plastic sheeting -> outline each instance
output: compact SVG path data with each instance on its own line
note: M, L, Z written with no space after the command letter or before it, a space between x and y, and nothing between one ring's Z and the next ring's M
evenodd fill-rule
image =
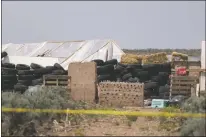
M2 63L14 63L15 65L18 64L25 64L30 66L31 63L36 63L44 67L48 66L52 66L56 63L59 63L59 59L58 58L44 57L33 57L17 56L9 56L5 57L2 61Z
M88 40L84 41L77 41L57 42L47 42L37 43L17 44L13 44L11 43L2 45L2 51L6 51L7 52L9 56L22 56L33 57L44 56L40 59L44 61L44 57L47 57L58 58L59 63L66 69L68 68L69 63L74 62L86 62L90 61L94 59L101 59L105 61L108 60L112 59L116 59L120 62L121 57L124 53L116 43L115 41L111 40Z

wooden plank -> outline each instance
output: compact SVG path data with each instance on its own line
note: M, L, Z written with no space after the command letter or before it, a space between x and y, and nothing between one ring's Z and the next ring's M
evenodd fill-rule
M198 80L200 78L193 76L173 76L172 75L171 80Z
M70 79L72 77L65 75L44 75L44 77L43 75L44 79Z
M44 81L53 81L55 82L58 83L58 81L61 81L61 82L69 82L69 80L66 79L65 80L58 80L58 79L48 79L48 80L44 80ZM58 80L58 81L57 80Z
M206 72L206 69L202 69L200 68L198 69L186 69L186 71L191 72ZM172 72L176 72L177 70L176 69L172 69Z
M66 75L44 75L43 78L43 82L45 86L68 86L70 82L71 77Z
M58 81L60 82L52 81L45 81L45 84L56 84L54 85L59 84L60 86L60 84L64 85L68 85L68 81Z
M172 84L171 89L174 90L190 90L191 88L192 87L184 86L173 86Z
M188 65L195 64L197 66L201 66L201 61L173 61L174 64L190 64Z
M174 85L194 85L198 83L195 81L171 81L171 84Z
M170 96L179 95L191 96L191 92L189 91L179 92L181 91L174 91L170 94L172 95Z

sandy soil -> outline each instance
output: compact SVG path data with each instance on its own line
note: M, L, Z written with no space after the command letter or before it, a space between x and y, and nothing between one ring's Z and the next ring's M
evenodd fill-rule
M170 131L164 130L166 129L161 129L159 125L160 125L159 118L143 117L138 117L136 120L132 118L129 118L125 116L93 116L88 118L84 118L83 122L82 120L80 125L72 126L71 127L71 123L67 122L66 124L64 123L53 123L52 129L45 133L45 130L42 130L42 135L44 134L55 136L53 135L60 136L174 136L178 135L178 132ZM157 111L159 110L149 109L137 109L140 111ZM41 130L38 131L41 132Z

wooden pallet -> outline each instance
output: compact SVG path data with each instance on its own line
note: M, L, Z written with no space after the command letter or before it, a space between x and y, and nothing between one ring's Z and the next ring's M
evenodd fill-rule
M184 67L189 68L191 66L199 66L200 67L201 66L201 62L199 61L173 61L172 64L173 68L180 67Z
M191 72L206 72L206 69L186 69L186 71ZM178 70L176 69L172 69L172 72L176 72Z
M184 67L188 70L185 71L187 71L187 75L192 76L200 76L201 71L202 72L206 72L206 71L205 69L201 69L201 62L199 61L173 61L172 64L173 70L172 68L172 72L175 76L176 75L175 73L179 67Z
M69 85L71 77L66 75L44 75L43 78L43 85L46 86L69 86L70 84Z
M196 90L196 84L198 83L199 79L199 77L189 76L172 76L171 79L170 95L170 96L175 95L182 95L191 96L191 92L197 91Z

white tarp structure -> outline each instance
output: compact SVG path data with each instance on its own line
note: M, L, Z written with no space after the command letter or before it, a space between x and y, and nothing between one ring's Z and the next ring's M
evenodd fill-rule
M25 60L29 60L29 56L30 57L36 57L36 60L33 58L34 62L38 63L38 61L40 65L44 64L44 62L49 61L49 59L45 60L44 59L45 57L52 58L56 58L50 62L55 62L58 58L58 62L55 63L60 63L66 70L68 67L69 63L74 62L85 62L90 61L94 59L101 59L105 61L108 60L112 59L116 59L120 62L121 56L124 52L121 49L116 43L115 41L111 40L87 40L83 41L78 41L56 42L49 42L35 43L17 44L13 44L11 43L2 45L2 51L6 51L8 53L8 57L10 57L9 61L16 64L17 60L20 60L17 58L15 59L16 56L21 56L22 59L25 58ZM27 61L25 62L29 62L31 61ZM43 57L38 57L41 56Z
M60 63L59 62L58 58L44 57L32 57L16 56L6 56L8 57L4 57L4 60L3 58L2 63L6 63L8 62L16 64L21 64L30 65L31 63L35 63L40 65L44 67L48 66L52 66L56 63ZM39 59L42 58L44 59Z

